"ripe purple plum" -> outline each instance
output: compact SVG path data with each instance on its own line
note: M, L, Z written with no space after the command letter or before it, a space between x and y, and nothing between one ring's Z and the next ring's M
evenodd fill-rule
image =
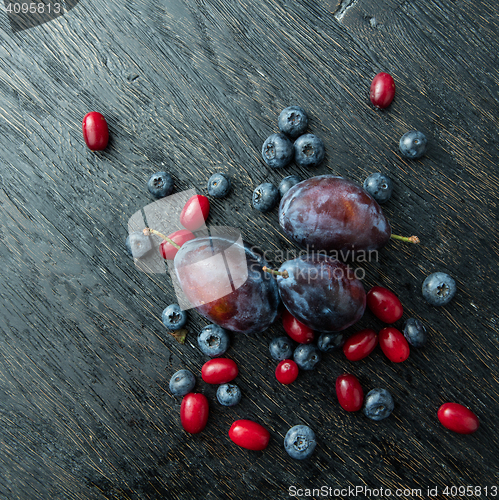
M280 301L277 283L273 277L263 271L263 267L268 264L258 250L242 240L240 236L231 235L203 236L185 242L175 256L174 265L178 281L188 301L203 317L225 329L248 334L262 332L272 324L277 317Z
M321 253L312 253L284 262L276 274L281 299L287 310L298 320L315 331L324 332L334 332L343 330L354 324L363 316L366 306L366 295L362 282L356 278L354 269Z
M308 249L344 252L377 250L385 245L391 237L391 227L380 206L370 194L357 184L345 178L329 175L323 175L310 178L295 185L281 199L279 210L279 221L283 230L296 244Z

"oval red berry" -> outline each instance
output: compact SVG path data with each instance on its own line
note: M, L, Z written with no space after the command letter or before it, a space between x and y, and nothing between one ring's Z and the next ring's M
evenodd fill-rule
M195 235L191 231L184 229L174 232L167 237L181 247L185 242L194 239ZM165 240L160 244L160 253L165 260L173 260L175 256L178 251L178 249L170 243Z
M378 342L378 337L375 331L371 329L365 329L356 333L349 338L348 338L343 347L343 351L346 357L351 361L358 361L368 356L375 348Z
M298 375L299 371L298 365L293 360L287 359L279 362L276 368L275 373L277 379L280 383L285 384L290 384L295 381Z
M197 393L188 393L182 400L180 411L181 424L185 431L194 434L201 432L205 427L207 423L209 412L209 407L207 398L203 394Z
M473 412L463 405L456 403L444 403L439 409L437 413L438 418L442 425L448 429L461 434L470 434L475 432L479 427L479 419Z
M350 374L343 374L336 378L336 392L339 404L345 411L354 412L360 410L362 407L364 399L363 391L360 383L354 375Z
M233 360L226 358L218 358L207 361L202 367L202 379L206 382L212 384L223 384L232 381L238 374L238 369L237 365Z
M388 107L394 99L395 93L395 83L392 76L386 72L381 72L374 77L370 87L370 99L372 104L376 107L382 109Z
M389 324L396 322L403 316L403 308L401 303L397 296L391 291L386 288L379 286L373 286L366 295L366 300L367 306L376 317L382 321Z
M313 342L314 338L314 331L310 328L302 323L290 314L288 310L285 310L282 315L282 321L284 329L289 336L295 341L302 344L308 344Z
M241 447L251 450L263 450L268 446L270 439L270 434L262 425L250 420L242 419L234 422L229 431L229 438L236 444Z
M103 115L98 112L89 112L84 116L82 126L83 134L86 145L93 151L103 150L107 147L109 138L109 132L107 123Z
M408 342L402 333L397 329L393 327L386 327L380 331L378 337L380 346L383 352L388 358L391 361L396 363L405 361L409 357L410 349Z
M191 231L195 231L203 226L209 214L210 206L208 198L203 195L193 195L186 203L180 215L180 222L183 227Z

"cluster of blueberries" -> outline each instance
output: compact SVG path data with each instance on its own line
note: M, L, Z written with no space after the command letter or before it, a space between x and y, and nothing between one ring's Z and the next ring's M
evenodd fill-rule
M277 204L279 200L289 189L303 180L297 175L291 175L284 178L280 183L277 189L272 183L266 182L259 185L254 189L252 199L252 207L264 213L271 211Z
M280 113L278 120L279 133L273 133L266 139L262 147L262 157L266 164L272 168L282 168L288 165L294 160L297 165L303 167L316 167L323 162L325 155L325 149L323 141L314 134L306 133L308 125L308 117L305 111L299 106L289 106ZM288 176L281 183L278 190L272 183L263 183L256 187L253 193L252 204L254 208L263 212L268 212L277 204L280 194L281 198L284 193L294 185L302 180L297 176Z
M308 115L300 106L290 106L281 111L278 120L279 133L271 134L265 141L262 147L262 156L267 165L273 168L282 168L290 164L294 160L297 165L304 167L316 167L323 162L325 155L325 149L323 141L316 135L306 132L308 125ZM284 178L277 189L272 183L266 182L259 185L254 189L252 199L252 207L264 213L273 209L277 204L280 198L292 187L303 180L297 175L291 175ZM423 132L413 130L404 134L399 141L399 149L403 157L410 159L416 159L422 157L427 149L427 138ZM388 176L376 172L366 178L363 187L368 192L380 203L386 202L391 196L394 184ZM150 193L157 198L168 196L173 192L174 180L169 173L162 171L152 175L148 181L147 186ZM225 173L217 172L212 175L208 181L207 186L208 194L219 199L227 196L231 189L231 180Z
M316 167L323 162L325 155L325 149L323 141L314 134L306 133L308 125L308 115L300 106L289 106L280 113L278 120L279 133L272 134L265 141L262 147L262 157L266 164L272 168L282 168L290 164L294 160L296 164L302 167ZM298 175L291 175L283 179L277 189L272 183L266 182L259 185L253 190L252 206L263 213L268 212L276 206L279 200L289 189L302 180ZM403 157L410 159L416 159L422 157L427 149L427 139L424 133L413 130L404 134L399 141L399 149ZM364 189L368 192L380 203L386 202L391 196L393 188L393 182L387 176L378 172L370 175L364 182Z
M262 156L267 165L273 168L281 168L287 166L294 160L298 166L305 167L315 167L320 165L324 159L325 155L325 149L323 141L315 135L310 133L305 133L308 126L308 117L305 111L299 106L291 106L284 109L280 114L278 120L279 133L275 133L269 136L265 141L262 147Z

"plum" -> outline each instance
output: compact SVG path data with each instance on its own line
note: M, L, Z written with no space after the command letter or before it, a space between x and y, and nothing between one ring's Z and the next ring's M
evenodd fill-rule
M190 303L201 315L210 321L228 330L249 334L263 331L272 324L277 316L280 302L277 283L273 277L262 270L267 263L259 251L242 240L240 236L231 235L201 236L184 243L175 256L174 265L177 278L183 292Z
M281 199L279 210L279 222L285 233L297 244L308 249L345 252L377 250L385 245L391 237L391 227L381 208L374 198L359 185L345 178L329 175L323 175L310 178L295 185Z
M288 311L301 322L315 331L326 332L333 332L343 330L357 322L363 316L366 306L366 295L362 282L355 277L355 272L351 267L321 253L311 253L283 263L276 274L281 300Z

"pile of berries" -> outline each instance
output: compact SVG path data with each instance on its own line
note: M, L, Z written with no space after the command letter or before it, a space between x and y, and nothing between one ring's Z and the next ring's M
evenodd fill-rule
M206 426L209 414L209 403L207 397L200 393L192 392L196 383L196 379L193 373L186 369L182 369L173 374L170 380L169 387L172 395L182 397L180 409L180 422L185 431L192 434L200 433ZM217 357L205 362L201 370L201 375L203 382L211 384L218 384L216 396L219 403L224 406L233 406L239 403L241 399L241 392L238 386L230 383L238 376L238 366L231 358ZM270 439L270 432L259 423L248 419L238 419L233 422L228 431L229 438L238 446L251 450L263 450L268 446ZM290 456L297 459L308 458L312 453L316 445L315 433L308 427L303 425L297 425L288 430L284 440L284 447ZM198 335L198 343L204 352L211 356L226 353L223 349L206 349L207 345L217 345L218 335L212 343L209 339L212 333L219 328L215 325L209 325ZM224 347L228 345L228 341L223 340ZM221 336L227 336L226 332Z
M262 158L270 168L282 168L287 166L294 160L297 165L303 167L317 167L323 162L325 155L325 147L323 141L314 134L306 133L308 125L308 115L300 106L291 106L284 109L280 114L278 120L279 133L271 134L265 141L262 147ZM302 180L297 176L289 176L282 180L279 188L268 182L260 184L253 190L252 204L254 208L262 212L267 212L273 209L281 196L294 185Z
M393 327L386 327L377 334L371 329L361 330L345 340L344 334L340 332L333 334L321 334L316 345L314 345L315 332L295 318L286 310L282 315L282 325L289 337L277 337L272 340L269 347L271 356L279 362L275 372L277 380L285 385L296 381L299 370L313 370L321 358L321 352L329 352L342 347L345 357L351 361L358 361L368 356L379 343L385 355L393 362L402 362L409 356L408 338L412 342L415 337L418 346L423 346L426 341L426 332L423 325L418 320L411 318L403 334ZM343 374L336 379L336 394L341 407L347 411L359 411L364 405L364 414L374 420L380 420L389 416L394 407L393 400L387 389L378 388L372 389L364 399L363 390L357 378L352 374ZM394 323L402 317L403 309L399 300L390 290L376 285L367 293L367 305L376 317L387 323ZM299 344L293 351L291 340ZM416 328L410 328L414 323Z
M317 346L313 344L315 337L315 332L295 318L286 310L282 315L282 325L288 336L275 337L270 343L269 348L271 357L279 362L275 372L277 380L283 384L293 383L298 378L299 370L313 370L321 358L321 352L328 352L341 348L348 361L359 361L370 355L378 344L384 354L391 362L401 363L409 357L410 347L421 348L426 344L427 334L424 325L416 318L407 318L402 332L393 326L386 326L378 334L369 327L357 332L345 340L344 334L340 332L333 334L321 334L317 342ZM363 389L356 376L347 372L337 377L335 385L337 399L344 411L355 412L362 409L366 417L378 421L388 417L394 409L394 401L389 391L384 388L375 388L369 391L365 397ZM392 291L380 286L373 286L367 294L367 307L382 322L392 325L403 317L403 307L399 299ZM476 431L479 425L478 418L467 408L456 403L446 403L438 410L438 420L448 429L464 434ZM451 297L455 291L455 283L452 291L445 298ZM436 279L431 276L425 282L432 282ZM294 350L292 341L299 344ZM433 292L438 289L432 287Z
M321 360L323 353L341 349L348 360L357 361L368 357L378 344L386 357L393 363L403 363L409 356L411 347L420 348L425 345L427 338L425 326L416 318L408 318L401 331L392 325L402 318L404 308L394 293L380 286L375 286L367 293L367 307L380 320L388 325L378 333L368 327L347 338L344 333L322 333L317 339L314 331L296 319L286 309L282 314L282 323L287 336L274 337L269 346L270 356L278 362L275 371L276 380L285 385L295 382L301 370L313 370ZM262 147L262 158L270 168L282 168L294 161L300 167L313 167L321 164L325 156L324 143L316 136L307 132L308 116L300 106L289 106L281 112L278 120L279 132L268 137ZM212 358L203 365L201 375L204 382L218 385L217 398L221 405L234 406L241 401L241 391L233 381L238 374L238 367L231 359L219 357L227 351L230 342L227 331L216 325L209 325L200 332L197 339L200 350ZM153 249L149 236L156 233L165 239L158 248L164 259L172 259L183 244L196 237L194 232L204 225L210 210L208 197L196 194L187 201L181 213L179 222L184 228L165 237L156 231L133 233L127 238L127 248L134 258L140 259ZM345 411L354 412L362 409L366 417L376 421L387 418L395 408L393 398L386 388L375 387L365 394L357 377L349 372L337 377L335 386L338 402ZM189 370L179 370L170 379L170 389L173 395L182 397L180 419L183 429L192 434L201 432L207 424L209 412L208 400L203 394L192 392L197 381ZM269 444L270 434L263 426L251 420L241 419L234 422L228 432L230 439L239 446L254 450L262 450ZM457 403L444 403L437 412L438 419L447 429L464 434L475 432L479 426L478 417L467 408ZM432 305L439 306L447 304L456 293L456 283L447 273L436 272L427 277L422 286L422 295ZM283 179L278 188L268 182L260 185L253 191L252 206L265 213L275 207L279 198L303 179L291 174ZM315 433L308 426L298 425L288 430L283 446L292 458L308 458L316 447ZM88 147L95 151L105 149L109 136L107 125L103 116L94 112L85 116L83 123L84 138ZM370 100L374 107L384 109L390 105L395 95L395 84L392 77L386 73L380 73L371 81ZM421 131L410 130L399 139L399 151L404 158L413 159L421 158L427 150L427 139ZM366 178L363 187L379 203L385 203L390 199L393 189L392 179L377 171ZM173 178L166 172L157 172L147 181L148 190L156 199L171 195L174 188ZM163 310L162 319L166 329L175 331L184 327L187 321L186 313L175 303ZM208 195L215 197L225 197L231 191L231 181L224 173L214 173L207 182Z

